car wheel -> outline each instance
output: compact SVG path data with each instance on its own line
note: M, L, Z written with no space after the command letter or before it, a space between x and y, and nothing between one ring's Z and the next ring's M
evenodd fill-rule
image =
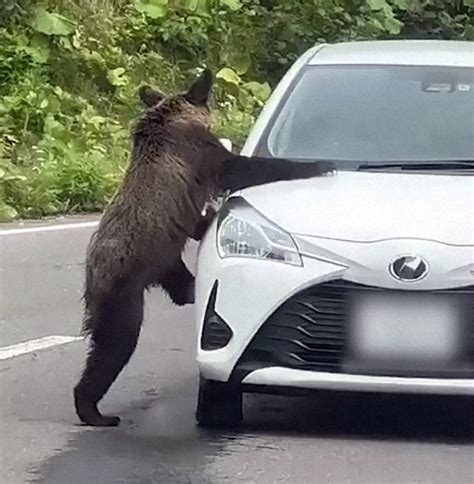
M242 391L229 383L212 381L200 376L199 381L199 389L196 413L196 420L200 426L205 427L213 428L239 425L242 421L243 417Z

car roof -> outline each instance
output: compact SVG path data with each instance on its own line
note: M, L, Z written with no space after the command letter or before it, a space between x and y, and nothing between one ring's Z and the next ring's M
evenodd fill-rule
M333 44L324 44L315 48L315 54L308 60L307 65L339 65L343 64L400 65L443 66L474 67L474 42L462 41L427 40L388 40L386 41L366 41L344 42Z

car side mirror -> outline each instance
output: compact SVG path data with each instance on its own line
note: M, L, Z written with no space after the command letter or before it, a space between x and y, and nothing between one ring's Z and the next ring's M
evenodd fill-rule
M229 151L231 152L233 147L232 142L232 141L226 138L222 138L219 140L224 147Z

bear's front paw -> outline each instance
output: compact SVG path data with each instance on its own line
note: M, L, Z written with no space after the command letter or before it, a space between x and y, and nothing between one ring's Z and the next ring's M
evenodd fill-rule
M324 175L328 174L332 175L333 174L337 171L337 167L335 163L331 161L319 161L317 166L317 170L320 175Z

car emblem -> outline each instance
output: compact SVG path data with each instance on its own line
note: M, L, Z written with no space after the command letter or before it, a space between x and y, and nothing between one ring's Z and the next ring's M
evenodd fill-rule
M392 276L400 281L409 282L415 282L421 280L427 275L429 270L427 262L418 256L408 255L406 256L400 256L391 263L389 269Z

